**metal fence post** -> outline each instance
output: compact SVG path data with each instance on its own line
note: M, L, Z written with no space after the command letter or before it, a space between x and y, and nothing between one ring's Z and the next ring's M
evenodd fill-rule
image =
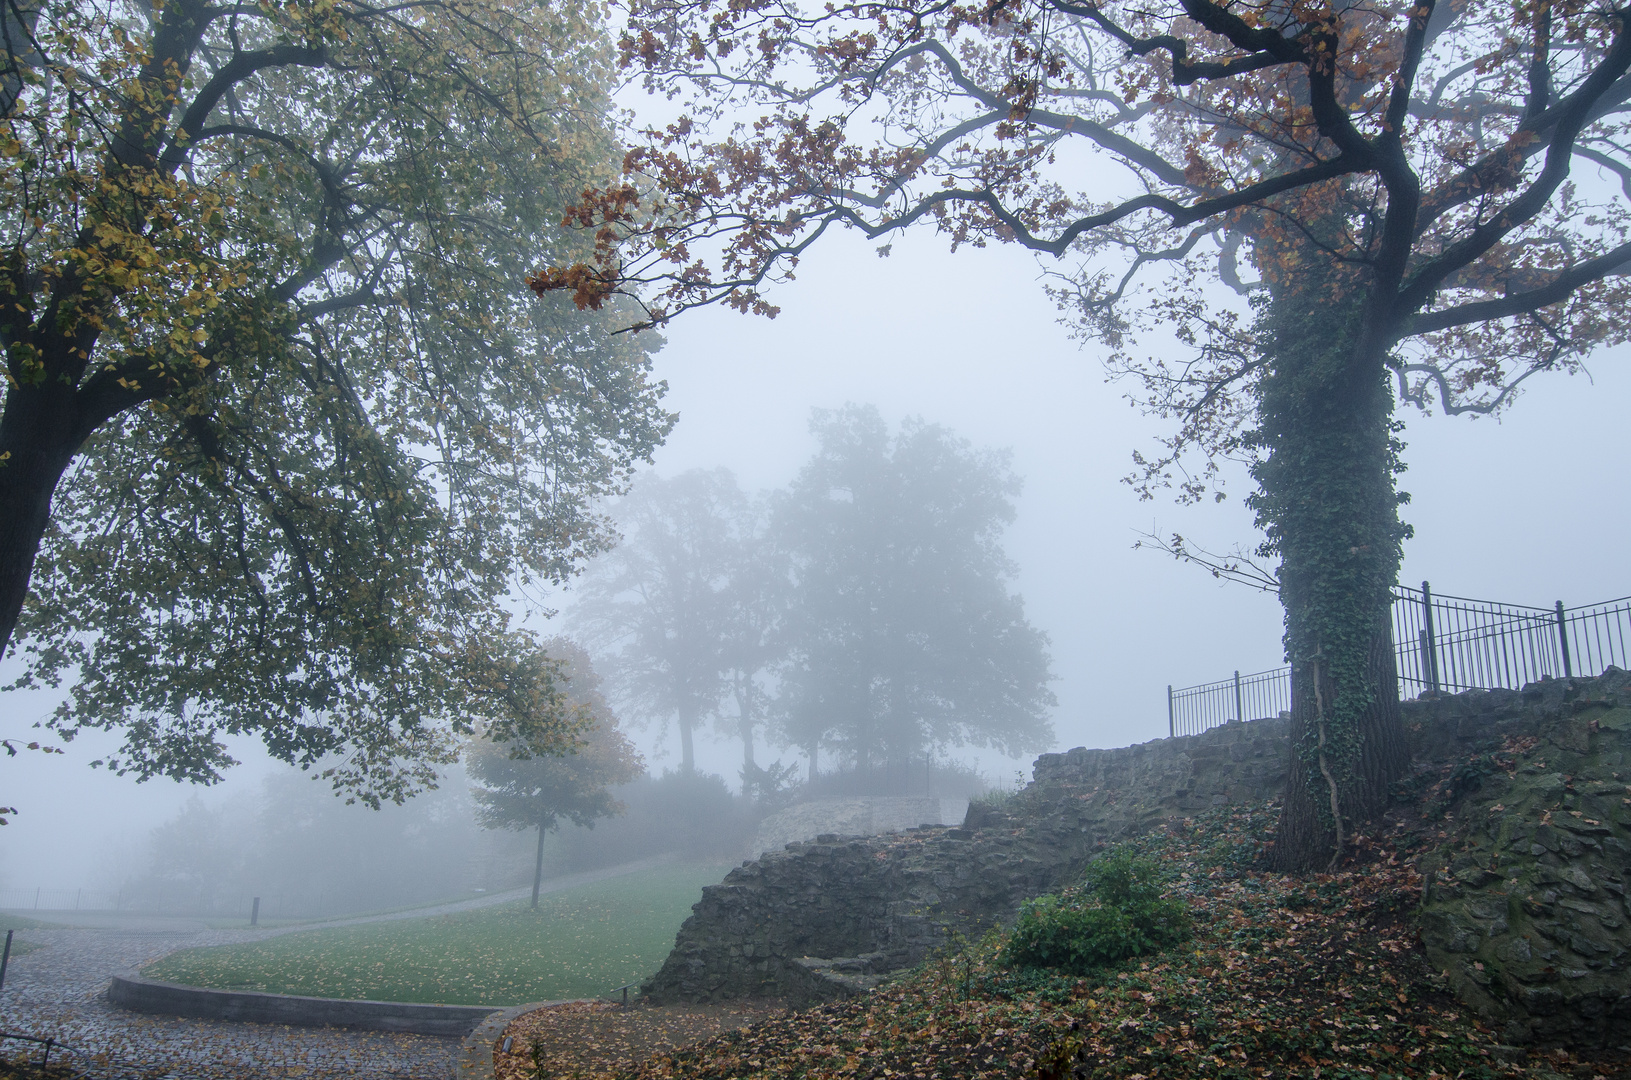
M1424 669L1423 673L1428 685L1428 690L1437 693L1440 689L1440 683L1436 649L1431 590L1428 581L1422 581Z
M1175 720L1174 713L1173 690L1170 683L1167 688L1167 694L1169 710L1169 737L1175 737Z
M252 903L251 926L258 926L258 922L261 900L260 896L255 896Z
M1567 625L1564 606L1559 599L1555 604L1555 611L1558 634L1561 648L1564 676L1572 679L1572 664L1567 632Z
M13 930L7 929L3 954L0 954L0 989L3 989L6 972L9 962L9 956L12 949Z
M1243 712L1241 682L1240 674L1237 669L1234 673L1234 685L1236 712L1236 720L1243 723L1245 718Z

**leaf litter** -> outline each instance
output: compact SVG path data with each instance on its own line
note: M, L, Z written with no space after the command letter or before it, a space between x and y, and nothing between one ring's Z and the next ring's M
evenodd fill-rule
M738 1080L745 1077L796 1080L1152 1080L1182 1077L1227 1080L1502 1080L1519 1077L1585 1080L1631 1077L1624 1058L1503 1046L1495 1031L1461 1006L1424 954L1412 917L1422 889L1407 835L1361 840L1354 860L1339 872L1299 876L1258 871L1255 865L1278 815L1272 805L1246 810L1222 810L1177 822L1132 844L1160 860L1170 876L1169 893L1188 903L1196 921L1194 939L1178 948L1079 978L1000 965L1001 933L995 929L978 942L959 941L870 994L797 1012L772 1013L758 1023L667 1050L610 1028L607 1009L586 1009L573 1027L560 1018L535 1027L518 1020L511 1055L496 1055L500 1080ZM627 1025L659 1012L631 1010ZM573 1053L574 1037L590 1048Z

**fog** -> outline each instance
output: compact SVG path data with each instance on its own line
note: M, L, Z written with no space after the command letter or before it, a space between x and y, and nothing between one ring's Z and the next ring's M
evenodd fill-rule
M653 467L665 476L696 467L728 466L748 490L786 485L814 447L806 426L811 408L871 403L893 424L910 415L944 425L979 446L1008 447L1025 486L1006 545L1031 622L1051 636L1058 747L1123 745L1166 735L1165 689L1280 665L1278 602L1133 544L1142 532L1180 533L1213 550L1256 543L1243 474L1232 474L1226 502L1194 507L1140 501L1122 481L1132 454L1167 430L1163 421L1139 415L1104 378L1098 352L1070 341L1038 284L1033 258L1013 248L947 252L943 240L921 232L897 240L887 260L858 238L835 236L802 262L797 281L771 295L783 310L775 321L718 311L694 312L670 327L656 370L681 421ZM1631 511L1624 491L1631 375L1623 348L1590 361L1591 377L1538 376L1501 421L1405 414L1408 471L1400 483L1414 498L1403 514L1417 532L1405 548L1404 581L1430 580L1440 592L1526 604L1581 604L1631 593L1622 553ZM28 752L0 761L4 802L20 811L0 832L0 888L102 888L119 876L129 855L195 797L221 814L233 800L254 799L269 776L290 772L243 739L230 744L243 762L218 789L200 790L160 780L140 785L87 766L115 744L114 738L81 737L60 756ZM0 736L27 741L56 699L43 693L0 695ZM735 780L740 746L704 735L698 747L699 767ZM677 762L674 734L636 728L630 733L654 769ZM986 756L976 762L990 776L1005 777L1029 765ZM358 822L373 812L353 806Z

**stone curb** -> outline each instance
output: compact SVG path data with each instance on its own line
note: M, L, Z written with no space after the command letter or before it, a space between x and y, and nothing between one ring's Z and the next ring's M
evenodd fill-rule
M114 975L106 995L111 1003L134 1011L230 1021L337 1027L442 1036L465 1036L496 1010L490 1007L321 998L246 991L223 991L152 980L130 971Z
M455 1067L453 1080L492 1080L494 1073L494 1054L505 1029L516 1018L535 1010L551 1006L598 999L566 999L557 1001L539 1002L514 1006L493 1013L484 1020L464 1039Z

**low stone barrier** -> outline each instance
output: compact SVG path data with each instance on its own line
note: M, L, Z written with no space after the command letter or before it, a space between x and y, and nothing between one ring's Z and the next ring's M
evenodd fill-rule
M320 998L258 992L208 989L148 979L132 972L114 975L107 993L110 1002L133 1011L220 1020L312 1026L329 1026L402 1033L464 1037L499 1009L491 1007Z
M512 1007L492 1013L464 1038L453 1080L492 1080L495 1072L495 1055L510 1023L521 1016L540 1009L589 999L563 999L558 1001L536 1002Z

